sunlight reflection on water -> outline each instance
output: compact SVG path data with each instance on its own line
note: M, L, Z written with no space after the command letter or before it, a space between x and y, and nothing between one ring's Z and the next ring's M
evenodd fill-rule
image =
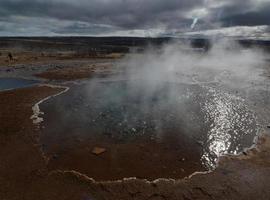
M240 97L230 94L218 91L216 89L210 88L205 96L212 97L210 98L206 98L206 102L203 102L202 109L205 114L205 123L209 124L209 128L207 138L207 144L204 148L203 154L201 158L203 163L210 168L214 168L217 157L223 154L229 153L236 154L240 149L240 144L236 141L238 140L246 135L252 134L256 128L256 122L255 117L253 112L248 109L245 103L245 100ZM235 142L234 147L232 149L232 142ZM210 155L215 154L215 159Z

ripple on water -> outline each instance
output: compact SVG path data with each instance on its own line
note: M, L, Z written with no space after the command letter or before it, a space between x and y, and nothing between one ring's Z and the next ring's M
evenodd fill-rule
M256 121L255 113L249 109L244 99L240 97L221 91L219 91L213 88L208 88L208 91L205 95L205 100L202 104L202 110L205 114L204 119L208 127L206 144L204 147L202 158L202 162L209 168L213 168L215 166L218 155L230 153L231 154L236 154L243 150L243 148L248 146L246 141L251 141L254 136L259 128Z

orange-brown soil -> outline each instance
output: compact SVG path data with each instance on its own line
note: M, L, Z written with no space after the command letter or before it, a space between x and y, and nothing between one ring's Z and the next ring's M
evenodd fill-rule
M28 51L23 51L20 49L0 49L0 66L12 66L20 64L24 64L43 63L49 63L53 61L62 60L69 60L78 59L82 60L87 59L85 60L92 59L90 60L101 59L117 59L121 58L125 55L124 54L118 53L98 54L94 54L78 53L70 51L59 51L57 54L56 52L52 53L44 52L45 53L40 52ZM9 57L9 54L11 54L12 58Z
M82 79L90 78L95 72L96 69L101 70L103 70L103 72L112 67L111 64L103 63L97 63L88 66L68 67L67 67L60 69L51 69L41 73L34 75L37 77L38 77L50 80L63 80L67 81L71 80Z
M52 80L67 80L82 79L91 77L93 70L90 68L81 68L77 69L71 68L65 68L67 69L55 70L51 70L37 74L35 75L38 77L47 79Z

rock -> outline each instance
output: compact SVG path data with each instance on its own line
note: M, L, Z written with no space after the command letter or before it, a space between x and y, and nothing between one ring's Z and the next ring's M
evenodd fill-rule
M104 148L98 147L94 147L92 151L93 154L98 155L102 154L102 153L106 152L106 149Z

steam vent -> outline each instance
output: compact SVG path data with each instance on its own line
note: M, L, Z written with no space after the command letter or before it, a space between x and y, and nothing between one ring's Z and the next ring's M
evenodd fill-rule
M0 190L0 200L126 200L186 200L207 199L211 200L248 199L270 200L270 65L269 2L265 0L244 2L238 1L171 1L165 2L151 0L147 1L115 0L91 1L27 0L1 0L0 5Z

